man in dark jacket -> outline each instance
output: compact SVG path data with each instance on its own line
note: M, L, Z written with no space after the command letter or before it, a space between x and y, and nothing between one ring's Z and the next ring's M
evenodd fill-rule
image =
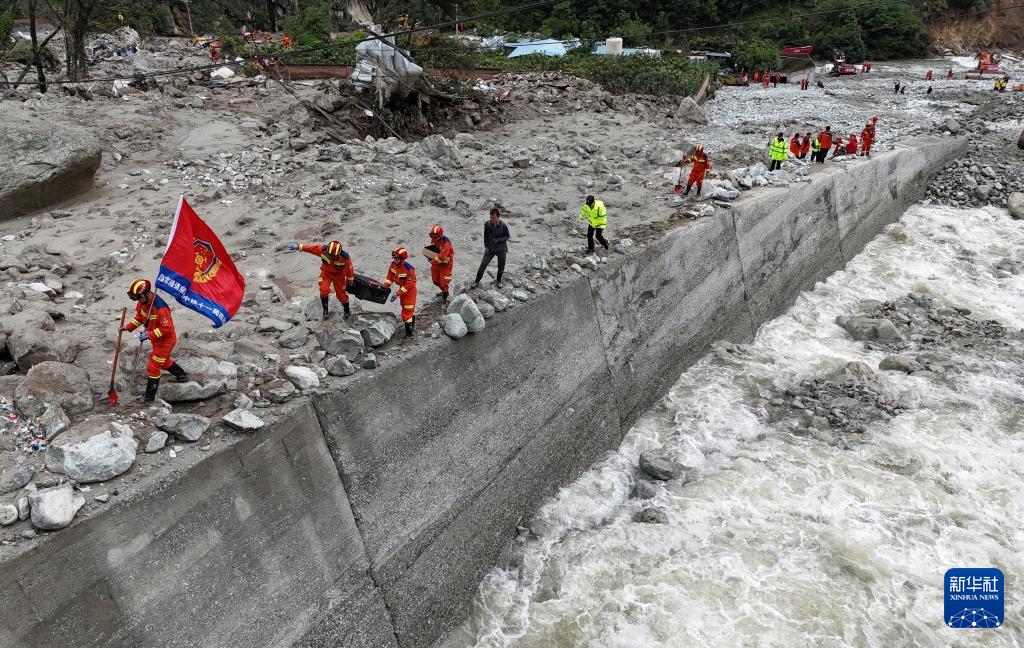
M473 287L478 287L485 271L491 261L497 256L498 262L497 275L495 284L498 289L502 287L501 282L505 265L507 249L507 243L511 236L505 223L500 220L500 214L498 208L493 208L490 212L489 220L484 227L484 239L485 251L474 282Z

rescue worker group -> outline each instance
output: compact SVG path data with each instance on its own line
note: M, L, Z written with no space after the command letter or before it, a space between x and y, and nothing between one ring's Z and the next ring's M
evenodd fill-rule
M417 297L417 276L406 247L396 247L391 254L391 262L382 281L377 282L356 274L353 258L336 239L325 244L293 242L287 246L290 251L304 252L319 258L320 268L318 285L324 320L330 318L330 297L332 290L342 306L344 319L350 318L349 292L359 295L372 295L371 300L385 303L389 294L391 302L399 301L406 339L414 337ZM120 328L120 332L131 332L142 327L138 335L140 342L150 341L152 348L146 367L147 383L141 402L154 402L163 370L168 371L178 383L188 381L190 376L170 357L177 340L170 309L166 301L157 295L151 282L142 278L130 283L127 294L135 304L134 317ZM431 281L439 290L438 297L447 303L454 270L455 254L454 246L440 225L434 225L428 232L430 244L422 250L431 265ZM484 241L485 251L472 286L478 288L488 266L495 257L498 261L495 287L501 289L510 232L500 217L499 209L493 208L484 227ZM580 218L587 220L588 253L594 253L594 237L608 251L609 244L602 234L607 222L607 211L603 201L587 196L580 212Z

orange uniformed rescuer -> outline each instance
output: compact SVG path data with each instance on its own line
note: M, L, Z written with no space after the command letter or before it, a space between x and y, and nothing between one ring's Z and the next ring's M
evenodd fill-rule
M449 295L449 287L453 276L454 258L454 250L451 242L444 232L442 226L436 225L429 230L430 243L440 249L430 261L432 282L439 288L441 298L447 302Z
M176 334L170 310L166 302L155 294L149 281L141 279L131 282L128 292L129 298L137 303L134 318L122 327L121 331L130 332L143 325L138 337L141 342L150 341L153 347L146 366L148 378L145 393L141 400L145 402L154 401L163 368L181 382L188 380L187 373L169 357L176 343Z
M398 288L390 301L401 300L401 317L405 325L406 338L412 338L415 320L415 310L417 290L416 285L416 275L414 267L407 262L408 252L403 246L393 249L392 256L392 262L389 267L383 284L390 288L394 283Z
M289 249L293 251L299 250L321 258L321 268L318 282L320 298L323 310L323 319L329 319L329 297L332 286L338 299L342 304L345 318L350 315L349 297L346 288L354 283L354 265L350 255L342 249L341 243L337 241L331 241L325 245L317 244L305 244L294 242L289 245Z
M680 161L680 165L693 165L688 177L686 189L684 195L688 195L693 185L697 185L697 193L698 197L701 193L704 178L706 174L711 168L711 163L709 158L706 154L703 146L699 145L695 147L694 152L687 160Z

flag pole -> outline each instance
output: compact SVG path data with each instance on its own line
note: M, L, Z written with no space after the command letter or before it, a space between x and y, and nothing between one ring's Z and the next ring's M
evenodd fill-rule
M179 193L179 199L165 249L165 256L169 248L175 232L178 220L184 200L184 192ZM141 339L133 360L131 372L128 380L129 388L135 379L144 343ZM159 275L159 265L157 275L152 284L153 299L148 308L142 330L146 330L156 300L157 282ZM135 393L139 393L136 388Z

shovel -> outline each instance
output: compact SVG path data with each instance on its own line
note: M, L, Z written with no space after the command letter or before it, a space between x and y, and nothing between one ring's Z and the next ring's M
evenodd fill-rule
M113 408L118 402L118 395L115 389L115 380L121 347L121 341L123 333L122 329L125 321L127 308L123 307L122 310L117 339L115 345L115 349L108 396L108 400Z
M682 186L681 181L683 169L680 167L679 177L674 187L674 193L678 194L682 192Z

